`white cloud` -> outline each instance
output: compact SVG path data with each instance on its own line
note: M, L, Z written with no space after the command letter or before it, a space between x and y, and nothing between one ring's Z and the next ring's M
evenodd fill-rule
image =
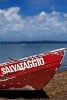
M46 16L46 13L44 11L40 13L40 16Z
M6 33L6 36L8 32L13 32L18 31L19 33L19 31L23 26L22 22L22 18L21 17L18 13L20 9L19 7L14 7L10 8L6 10L0 10L0 28L2 32L2 33Z
M48 13L44 12L44 11L39 14L38 14L34 16L25 16L25 17L20 14L19 15L20 8L18 7L11 7L11 8L3 10L0 9L0 40L39 40L39 39L43 40L50 39L54 39L54 36L56 40L58 37L58 40L61 35L63 39L63 35L66 35L67 33L67 21L66 19L67 15L65 14L63 15L59 12L57 12L53 11L52 13Z
M64 17L67 17L67 13L66 14L65 12Z

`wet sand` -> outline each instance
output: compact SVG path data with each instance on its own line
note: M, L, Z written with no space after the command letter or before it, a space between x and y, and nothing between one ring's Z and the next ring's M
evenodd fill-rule
M42 89L44 90L36 91L2 91L1 89L0 94L0 100L28 100L26 99L31 100L67 100L67 71L60 71L62 72L57 72L54 76L54 78Z

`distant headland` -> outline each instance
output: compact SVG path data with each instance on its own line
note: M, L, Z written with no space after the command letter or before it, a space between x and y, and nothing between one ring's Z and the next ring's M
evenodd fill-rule
M38 43L36 44L41 43L67 43L67 41L0 41L0 44L33 44Z

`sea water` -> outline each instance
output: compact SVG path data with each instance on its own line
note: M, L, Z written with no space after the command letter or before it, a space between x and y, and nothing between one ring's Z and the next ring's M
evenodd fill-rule
M0 63L2 63L10 61L11 60L7 57L11 57L16 60L22 58L29 56L35 55L38 54L49 51L56 50L54 49L66 48L67 49L67 43L32 43L34 44L30 43L29 44L23 43L25 44L0 44ZM67 70L67 50L66 50L65 54L64 59L60 68L60 70Z

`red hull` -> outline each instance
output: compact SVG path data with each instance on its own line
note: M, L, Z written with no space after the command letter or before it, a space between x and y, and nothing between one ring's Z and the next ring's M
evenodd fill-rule
M28 89L33 90L37 90L41 89L51 80L54 75L56 71L60 66L63 58L64 57L65 49L66 48L61 48L63 49L60 49L52 51L45 53L39 54L41 55L37 55L30 57L21 59L6 63L3 66L1 63L0 68L0 89L23 89L30 90Z

